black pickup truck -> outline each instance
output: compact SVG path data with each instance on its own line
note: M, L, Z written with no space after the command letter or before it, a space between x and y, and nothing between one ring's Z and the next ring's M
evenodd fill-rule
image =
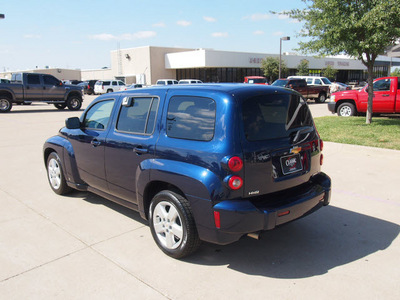
M276 86L290 88L300 93L306 99L314 99L318 103L322 103L326 100L329 93L329 86L311 85L307 85L307 82L303 79L277 79L271 86Z
M69 85L64 84L54 76L48 74L28 73L16 73L12 75L11 83L0 83L0 113L8 112L11 110L13 103L20 104L30 104L33 102L39 102L52 104L59 109L63 109L66 107L71 110L78 110L81 108L83 99L83 92L81 86Z

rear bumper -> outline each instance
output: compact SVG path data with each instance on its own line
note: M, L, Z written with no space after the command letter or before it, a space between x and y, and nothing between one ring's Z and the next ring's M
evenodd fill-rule
M333 113L336 113L336 102L328 102L328 110Z
M300 186L282 192L269 195L245 199L229 200L220 202L213 207L213 211L219 212L220 218L220 228L216 230L215 226L206 231L203 230L199 231L201 239L218 244L227 244L236 241L245 234L259 231L270 230L280 225L287 223L305 216L329 204L331 193L331 181L328 175L321 172L311 178L309 182Z

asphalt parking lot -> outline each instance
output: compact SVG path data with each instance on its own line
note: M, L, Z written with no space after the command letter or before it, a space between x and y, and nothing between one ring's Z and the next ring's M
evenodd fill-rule
M153 241L149 228L137 213L119 206L91 193L76 192L66 197L54 194L48 185L42 154L42 145L47 138L57 133L68 116L79 116L82 112L59 111L50 105L33 104L29 106L14 106L10 113L0 115L1 140L0 145L0 299L244 299L400 299L400 225L400 198L397 186L399 182L400 151L388 150L331 143L325 142L323 171L331 176L333 184L331 205L307 217L272 231L263 233L259 241L246 237L231 245L221 246L204 243L196 254L181 261L172 259L161 252ZM330 115L325 104L310 104L314 117ZM86 96L83 108L88 105L93 96Z

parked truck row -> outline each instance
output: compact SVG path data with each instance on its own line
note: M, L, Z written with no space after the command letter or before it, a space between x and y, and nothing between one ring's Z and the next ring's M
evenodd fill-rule
M0 83L0 113L4 113L9 112L12 108L13 104L30 104L33 102L38 102L52 104L58 109L63 109L67 107L71 110L78 110L82 107L83 95L82 87L74 85L69 85L65 84L54 76L48 74L28 73L16 73L12 75L10 83Z

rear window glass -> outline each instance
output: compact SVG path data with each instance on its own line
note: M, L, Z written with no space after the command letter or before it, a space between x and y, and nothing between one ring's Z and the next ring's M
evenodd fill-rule
M155 122L156 118L159 99L150 97L145 97L141 98L132 98L127 101L127 105L122 105L121 108L117 124L117 130L122 131L133 133L142 134L149 134L153 133L155 126Z
M192 140L204 141L208 141L212 140L214 133L216 110L216 104L214 100L209 98L193 97L173 97L170 101L168 109L167 122L167 134L169 137Z
M267 95L262 95L250 98L244 101L242 107L243 125L246 138L250 141L256 141L287 137L292 133L294 128L314 126L311 114L308 107L302 98L294 94L269 94Z

